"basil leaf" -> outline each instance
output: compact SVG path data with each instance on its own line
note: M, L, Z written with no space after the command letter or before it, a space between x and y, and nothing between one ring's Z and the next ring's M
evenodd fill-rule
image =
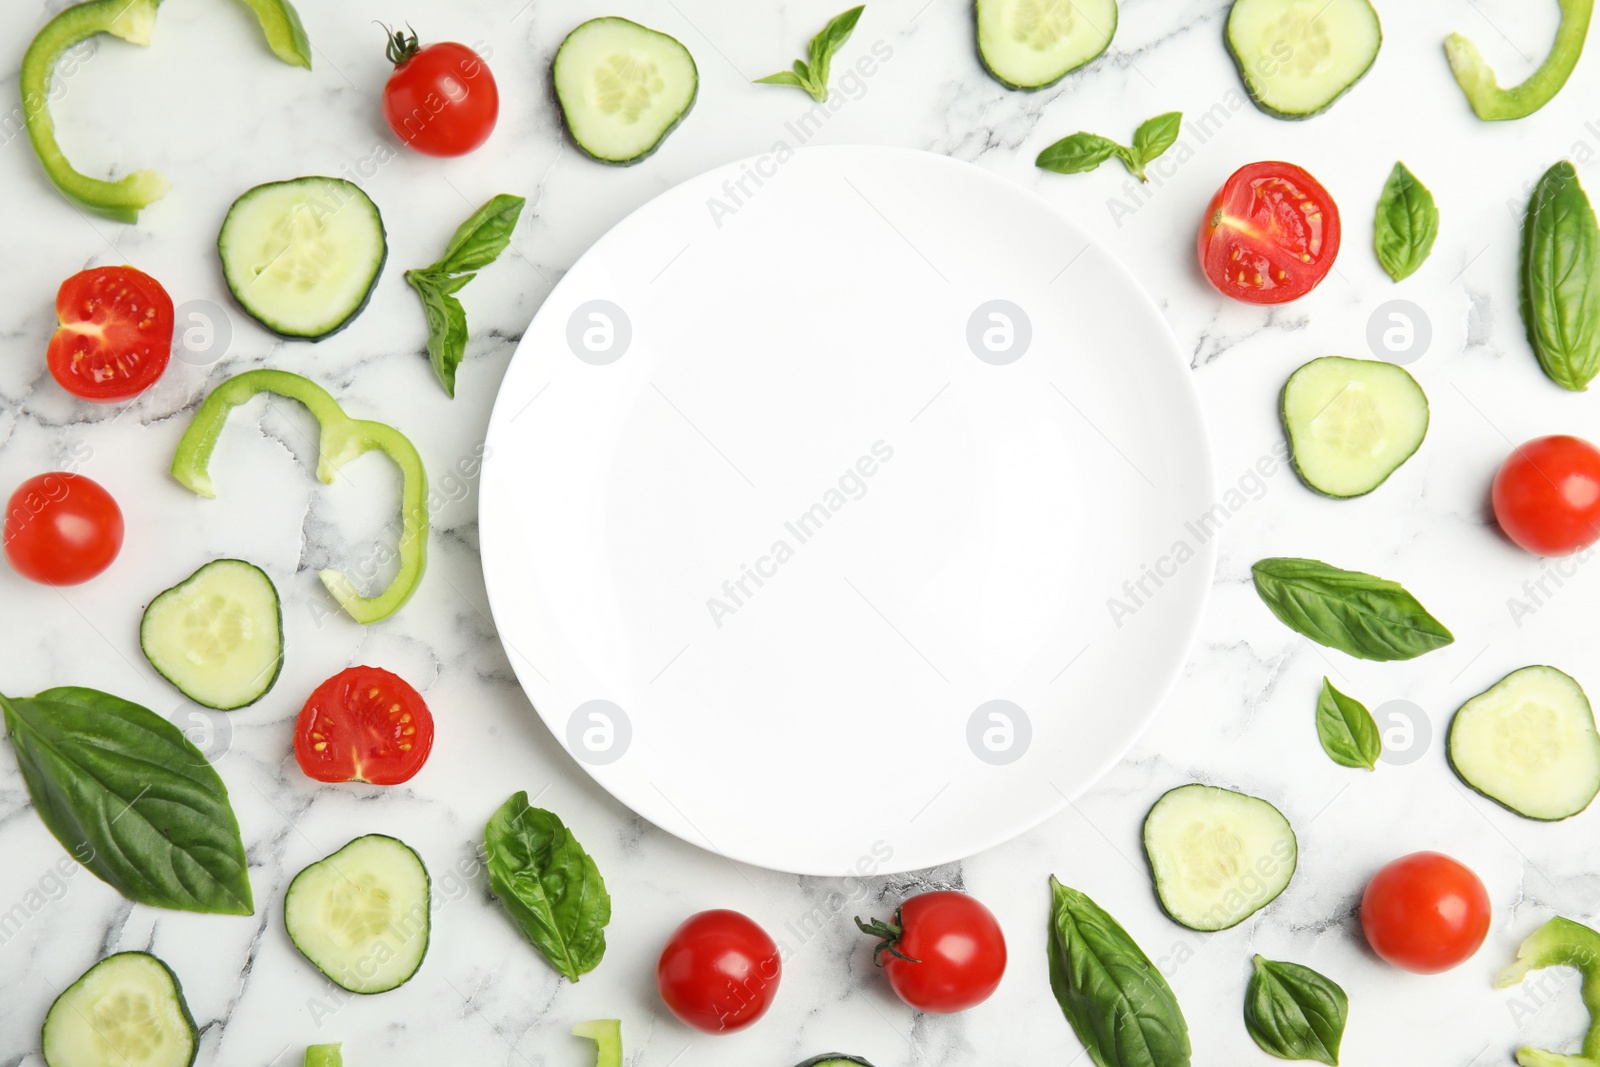
M1358 658L1381 661L1408 660L1453 643L1453 635L1398 583L1360 572L1339 569L1312 559L1272 558L1259 561L1252 569L1255 587L1261 599L1285 625L1316 642Z
M465 355L468 328L463 305L452 295L477 275L471 274L449 277L414 270L406 272L405 279L421 297L429 326L428 351L435 372L448 395L454 398L456 372Z
M1337 1066L1340 1044L1347 1019L1348 997L1340 986L1311 969L1293 963L1269 961L1257 954L1254 958L1255 969L1246 993L1244 1016L1248 1032L1262 1050L1281 1059L1317 1061Z
M1326 677L1316 711L1316 727L1323 750L1335 763L1346 767L1373 770L1382 750L1381 738L1377 725L1367 708L1358 701L1337 690Z
M1563 161L1549 168L1533 192L1524 222L1521 303L1528 338L1546 375L1566 390L1583 391L1600 370L1600 232L1592 207L1570 162Z
M1098 1067L1188 1067L1192 1058L1187 1026L1174 994L1158 970L1123 928L1087 896L1051 878L1053 902L1048 950L1051 985L1056 998L1072 1028Z
M253 899L240 831L223 782L201 752L172 724L144 707L89 688L55 688L28 699L0 699L5 726L28 792L42 821L64 847L89 870L129 900L151 906L204 913L248 915L253 913Z
M864 5L859 5L836 16L809 42L808 57L813 87L821 94L816 96L819 102L827 100L831 61L833 56L851 36L864 10Z
M457 274L481 270L494 262L506 249L525 203L525 198L500 193L481 207L457 229L442 258L427 270L432 273Z
M797 60L794 71L782 71L761 78L755 79L755 83L764 84L773 84L799 87L811 93L809 71L802 62Z
M1183 113L1175 111L1153 117L1139 126L1134 135L1132 147L1141 167L1162 155L1175 144L1179 135Z
M611 919L611 900L597 866L557 816L546 810L529 807L526 791L511 796L488 822L485 838L491 889L523 934L559 972L574 982L600 964L606 948L604 929Z
M1396 283L1418 270L1431 252L1438 233L1439 214L1432 195L1401 162L1397 162L1386 181L1378 204L1375 225L1375 251L1382 267Z
M1111 140L1092 133L1080 132L1061 139L1044 149L1036 159L1036 166L1053 172L1066 174L1092 171L1102 163L1123 151L1121 147Z

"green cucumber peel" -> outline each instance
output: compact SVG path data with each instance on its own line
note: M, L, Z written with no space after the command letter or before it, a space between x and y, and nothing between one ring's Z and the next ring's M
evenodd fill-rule
M1473 42L1459 33L1451 34L1445 41L1444 48L1453 73L1478 118L1485 121L1513 120L1528 116L1546 105L1563 88L1581 56L1593 9L1593 0L1557 0L1562 16L1551 49L1542 64L1523 83L1511 88L1503 88Z
M591 1040L595 1043L597 1052L596 1067L623 1067L623 1053L619 1020L607 1019L582 1022L575 1026L571 1032L575 1036Z
M202 497L215 498L215 489L208 469L210 457L232 410L264 392L302 403L318 422L320 432L317 478L325 484L332 484L341 466L368 451L382 451L398 466L403 478L401 509L402 527L398 545L399 571L390 586L375 597L364 597L344 573L327 568L318 575L329 592L347 613L365 625L392 616L414 593L425 570L429 524L426 469L415 447L403 433L384 423L351 418L327 391L300 375L278 370L253 370L234 377L219 385L200 407L180 441L171 468L175 480Z
M145 48L150 45L160 0L89 0L63 10L40 30L24 54L19 81L25 123L33 149L51 183L70 202L81 209L122 223L135 224L142 209L165 196L171 184L155 170L139 170L112 182L94 178L77 171L60 147L49 105L52 79L59 61L70 48L103 33ZM285 61L310 68L310 42L290 0L242 0L257 15L272 51Z
M1507 988L1519 984L1532 971L1555 966L1570 966L1577 970L1581 978L1581 997L1591 1019L1579 1056L1565 1055L1526 1046L1517 1049L1516 1060L1521 1067L1600 1067L1600 934L1587 926L1556 916L1538 929L1519 946L1516 960L1496 976L1496 988Z

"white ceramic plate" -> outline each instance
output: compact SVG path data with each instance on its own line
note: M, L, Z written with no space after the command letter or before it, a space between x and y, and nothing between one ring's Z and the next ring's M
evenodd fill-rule
M626 805L677 836L737 860L806 875L904 871L958 859L1013 837L1054 813L1111 767L1147 724L1183 665L1213 573L1214 547L1203 518L1214 500L1208 444L1189 368L1154 303L1111 254L1039 197L972 165L917 151L852 145L733 163L671 189L624 220L578 261L538 312L508 370L492 420L480 501L486 582L500 634L532 705L582 766Z

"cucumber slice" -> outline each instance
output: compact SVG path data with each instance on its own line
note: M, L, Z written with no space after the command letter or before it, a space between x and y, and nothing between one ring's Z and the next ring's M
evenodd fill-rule
M196 703L218 710L232 710L255 703L274 686L283 665L282 609L274 584L258 567L240 560L222 559L206 564L180 584L160 594L147 607L140 626L140 646L155 670Z
M1234 0L1225 29L1225 42L1251 98L1264 113L1285 119L1305 119L1325 110L1365 75L1377 56L1382 40L1381 24L1369 0Z
M1448 741L1449 759L1458 776L1472 789L1514 812L1531 819L1551 822L1583 812L1600 792L1600 741L1591 707L1582 687L1566 673L1549 666L1528 666L1511 673L1489 689L1464 703L1453 718Z
M623 18L605 17L584 22L568 34L556 52L552 68L553 82L568 130L579 148L600 162L623 165L639 162L654 152L691 109L698 94L698 73L691 54L677 39Z
M378 208L358 186L342 179L313 176L256 186L239 197L230 208L217 241L226 282L241 307L266 328L284 337L320 340L346 327L366 307L387 258L386 232Z
M186 1004L178 978L162 961L145 952L122 952L97 962L55 1000L45 1018L42 1034L43 1058L48 1067L191 1067L198 1049L198 1030Z
M430 877L416 851L394 838L375 834L356 838L330 856L305 868L292 880L285 899L285 924L292 943L329 979L350 992L372 995L402 986L418 971L428 948L430 925Z
M1297 473L1309 487L1330 497L1347 498L1363 495L1374 490L1419 449L1429 427L1429 404L1421 388L1404 368L1387 362L1328 356L1313 360L1294 371L1283 389L1280 411Z
M805 1061L797 1067L874 1067L867 1060L857 1057L835 1053L831 1053Z
M1116 0L975 0L975 15L979 56L990 75L1008 88L1028 90L1044 89L1103 54L1111 43L1119 20Z
M1143 843L1161 906L1173 920L1196 931L1215 931L1233 927L1277 898L1289 884L1297 865L1297 840L1286 818L1268 801L1221 788L1194 784L1173 789L1162 796L1151 809L1144 824Z

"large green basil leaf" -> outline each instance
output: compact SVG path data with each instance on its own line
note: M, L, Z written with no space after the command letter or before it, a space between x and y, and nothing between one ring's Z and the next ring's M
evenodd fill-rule
M1048 950L1050 981L1056 998L1072 1028L1098 1067L1188 1067L1192 1059L1187 1026L1172 990L1150 959L1111 916L1084 894L1051 878L1053 901Z
M1570 162L1562 161L1549 168L1532 193L1523 228L1521 304L1528 339L1546 375L1566 390L1583 391L1600 370L1600 224Z
M31 798L43 822L74 857L129 900L152 906L197 912L247 915L253 913L253 898L239 828L223 782L201 752L172 724L144 707L90 688L55 688L28 699L0 699L6 729Z
M1281 1059L1318 1061L1336 1067L1348 1009L1348 997L1339 985L1311 969L1294 963L1269 961L1257 954L1254 958L1255 969L1246 993L1244 1016L1248 1032L1262 1050Z
M512 796L487 823L485 840L491 889L524 935L560 973L575 982L599 964L606 950L605 929L611 918L611 900L596 864L555 814L529 806L526 791Z
M482 206L468 219L459 226L440 260L425 271L438 274L460 274L479 271L496 261L508 246L518 220L525 205L525 198L508 194L498 194Z
M1372 770L1381 754L1382 744L1379 729L1368 709L1360 702L1337 690L1326 677L1316 711L1316 723L1319 740L1326 754L1335 762L1346 767Z
M1343 570L1315 560L1291 558L1272 558L1259 561L1252 569L1255 587L1261 599L1285 625L1318 643L1363 659L1382 661L1411 659L1454 642L1453 635L1398 583L1356 571Z
M1385 184L1378 205L1375 226L1375 252L1384 269L1396 283L1414 273L1428 257L1434 245L1439 230L1439 214L1432 193L1400 162L1396 162Z

